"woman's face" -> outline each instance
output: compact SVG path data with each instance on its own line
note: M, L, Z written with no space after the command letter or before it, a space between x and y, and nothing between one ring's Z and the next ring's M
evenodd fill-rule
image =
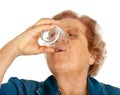
M64 19L60 20L59 25L64 31L68 33L69 37L67 41L63 42L57 42L57 47L54 53L50 53L46 55L47 61L49 67L53 74L54 73L62 73L75 71L76 72L87 72L89 67L89 58L90 54L88 50L88 44L85 34L86 28L82 23L75 19L67 18L68 19Z

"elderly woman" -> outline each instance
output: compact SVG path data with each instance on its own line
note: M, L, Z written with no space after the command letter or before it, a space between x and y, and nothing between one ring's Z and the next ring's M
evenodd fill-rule
M0 95L120 95L120 89L112 86L101 83L94 79L93 76L95 76L103 63L105 52L105 44L101 38L101 37L98 31L99 29L98 25L95 20L87 16L82 16L80 17L75 13L69 10L62 12L51 19L47 18L40 19L38 22L29 28L24 32L11 41L3 47L0 51L0 83L1 81ZM36 81L19 79L15 77L9 79L8 83L2 84L2 80L6 71L16 57L23 55L34 55L39 54L41 53L45 53L48 66L53 75L52 75L42 82L38 82ZM55 48L54 47L44 46L38 44L38 40L42 31L52 29L56 27L57 26L58 26L62 28L67 35L67 39L63 39L62 41L56 41L55 44L57 44Z

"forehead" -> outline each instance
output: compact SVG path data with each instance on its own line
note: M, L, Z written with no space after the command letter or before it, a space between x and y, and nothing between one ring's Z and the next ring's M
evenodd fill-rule
M68 18L60 20L59 26L60 25L63 29L70 28L75 28L79 30L80 31L81 31L85 32L86 28L85 25L82 24L79 20L71 18Z

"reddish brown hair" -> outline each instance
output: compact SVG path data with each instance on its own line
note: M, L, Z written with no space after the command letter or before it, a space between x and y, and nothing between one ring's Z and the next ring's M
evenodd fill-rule
M100 33L99 32L99 26L95 20L89 17L84 15L85 16L80 16L80 17L74 12L70 10L66 10L68 11L64 11L60 13L59 14L54 16L53 19L55 20L59 20L67 18L73 18L78 20L86 26L86 37L88 41L88 48L92 55L94 56L95 60L94 64L90 66L88 73L89 75L94 76L97 74L100 68L103 63L105 56L106 52L105 48L105 44L101 37Z

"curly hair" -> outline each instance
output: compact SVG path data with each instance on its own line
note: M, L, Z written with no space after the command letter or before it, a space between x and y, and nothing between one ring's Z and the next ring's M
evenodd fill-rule
M94 64L90 66L89 70L88 71L88 75L93 76L95 76L98 72L100 68L104 62L103 62L105 58L106 51L105 46L105 42L103 41L101 36L99 32L100 27L99 26L96 21L88 16L84 15L80 16L78 16L78 14L70 10L65 10L67 11L64 11L58 14L53 17L54 20L59 20L67 18L73 18L79 20L82 24L86 26L86 36L88 43L88 49L90 53L94 56L95 60Z

